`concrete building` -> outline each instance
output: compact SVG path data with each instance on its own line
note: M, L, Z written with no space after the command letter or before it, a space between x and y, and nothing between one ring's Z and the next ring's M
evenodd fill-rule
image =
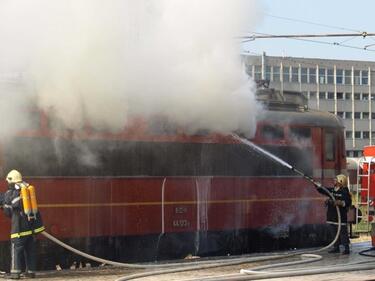
M346 130L345 134L346 142L347 156L352 157L357 157L362 155L363 146L375 144L375 62L307 58L267 56L264 54L259 56L251 55L245 55L243 57L248 74L256 80L261 79L270 80L270 87L283 91L299 91L305 94L308 99L308 104L309 108L332 112L343 119Z

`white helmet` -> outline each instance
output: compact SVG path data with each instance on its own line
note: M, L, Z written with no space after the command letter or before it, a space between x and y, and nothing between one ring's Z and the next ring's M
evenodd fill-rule
M20 172L16 170L11 170L6 177L6 181L9 183L7 184L18 183L22 182L22 176Z

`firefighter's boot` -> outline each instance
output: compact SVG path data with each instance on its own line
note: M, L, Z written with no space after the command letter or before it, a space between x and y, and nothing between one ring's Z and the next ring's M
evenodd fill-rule
M332 249L327 252L329 253L339 253L340 251L339 252L339 247L338 246L334 246L334 248L332 248Z
M350 254L350 250L349 245L346 245L344 251L342 253L343 255L347 255Z

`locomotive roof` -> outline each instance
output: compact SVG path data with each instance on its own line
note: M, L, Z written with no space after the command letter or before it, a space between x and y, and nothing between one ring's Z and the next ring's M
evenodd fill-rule
M287 125L302 125L316 127L324 127L339 128L343 128L344 126L342 119L332 113L315 110L309 110L303 111L281 111L265 110L258 121L265 121L274 124Z

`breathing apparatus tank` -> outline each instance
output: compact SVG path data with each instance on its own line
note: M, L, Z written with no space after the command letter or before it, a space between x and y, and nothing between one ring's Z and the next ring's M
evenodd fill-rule
M22 185L20 191L21 198L22 200L23 208L24 212L28 218L30 221L30 219L32 215L31 210L30 197L27 186L23 184Z
M24 212L28 218L28 220L35 219L38 211L37 203L36 199L36 195L34 186L23 183L20 190L23 206Z
M36 195L35 189L33 185L29 185L27 189L28 189L29 193L30 203L31 207L31 211L35 217L38 211L38 208L37 204Z

